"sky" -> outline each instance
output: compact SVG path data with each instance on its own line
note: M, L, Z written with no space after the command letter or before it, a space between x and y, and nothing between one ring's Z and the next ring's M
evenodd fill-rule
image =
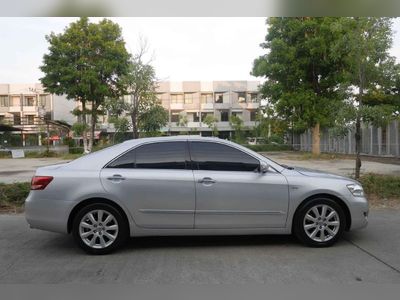
M121 26L128 52L134 53L137 51L140 37L146 38L149 46L149 59L152 55L152 63L160 80L178 81L183 80L262 80L250 75L253 60L266 52L259 45L264 41L267 30L265 18L250 17L246 18L157 18L110 18ZM43 54L47 52L48 45L45 36L51 32L61 33L68 24L77 18L0 18L0 83L31 83L38 82L42 74L39 68L42 62ZM390 52L400 63L400 18L396 18L393 28L395 32L393 47ZM98 21L93 17L91 21Z

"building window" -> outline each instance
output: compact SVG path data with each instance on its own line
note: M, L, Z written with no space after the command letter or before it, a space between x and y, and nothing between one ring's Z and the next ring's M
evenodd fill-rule
M197 112L195 113L187 113L187 118L188 122L199 122L199 113Z
M184 96L184 103L187 104L192 104L193 102L193 95L195 94L191 93L185 93Z
M8 107L9 105L9 97L6 95L1 95L0 98L0 107Z
M256 121L257 115L257 111L250 111L250 121Z
M48 103L50 96L48 95L40 95L39 98L39 106L46 107L44 106L48 105Z
M251 93L249 94L250 98L250 102L254 103L258 102L258 94L256 93Z
M221 111L220 110L221 118L221 122L228 122L229 120L229 111L225 110Z
M203 123L204 121L208 115L214 116L214 114L210 112L202 112L201 115L201 119Z
M241 119L243 119L242 116L242 112L232 112L232 116L235 116Z
M13 124L16 125L21 125L21 118L19 113L14 113L13 116Z
M212 93L204 93L206 94L201 94L201 103L204 104L209 103L213 103L213 97Z
M30 125L34 125L34 115L27 115L27 124Z
M223 103L223 93L215 93L215 103Z
M23 99L23 106L35 106L35 97L33 96L25 96Z
M173 104L180 103L184 103L184 99L182 94L171 94L171 103L175 103Z
M4 123L5 121L5 116L4 115L0 115L0 124L6 124Z
M20 96L12 96L12 106L20 106L21 104Z
M238 95L238 102L241 103L245 103L246 101L246 92L239 92L237 93Z
M171 113L171 122L178 123L179 121L179 115L181 115L177 112L175 113Z

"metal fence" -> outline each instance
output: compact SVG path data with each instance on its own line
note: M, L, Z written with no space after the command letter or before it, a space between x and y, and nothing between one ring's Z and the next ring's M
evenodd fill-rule
M362 126L362 140L361 153L366 155L400 157L400 147L399 143L400 139L400 121L393 121L386 126L387 127ZM351 154L355 154L355 129L348 130L348 133L344 136L333 135L327 127L326 129L321 130L320 143L321 152ZM312 145L312 134L311 129L301 134L295 135L293 139L293 145L294 149L304 151L311 151Z

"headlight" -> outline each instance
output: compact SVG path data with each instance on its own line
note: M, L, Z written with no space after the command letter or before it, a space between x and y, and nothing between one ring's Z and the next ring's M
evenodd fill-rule
M362 186L358 184L348 184L347 187L352 194L356 197L362 197L364 196L364 192Z

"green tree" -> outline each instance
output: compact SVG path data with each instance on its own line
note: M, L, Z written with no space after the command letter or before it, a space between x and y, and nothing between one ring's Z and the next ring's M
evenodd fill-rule
M144 57L148 51L148 47L146 41L142 40L140 42L140 48L137 54L133 56L130 62L130 67L128 76L126 76L125 81L128 87L130 98L127 110L131 118L133 135L134 139L139 138L139 132L140 124L147 123L140 120L143 118L148 116L148 112L152 110L155 106L159 105L156 90L158 85L155 70L150 63L152 61L145 62ZM159 111L158 107L156 111Z
M343 81L342 60L334 54L333 48L342 34L339 18L328 18L304 17L302 18L269 18L267 22L269 29L262 47L267 50L266 54L256 59L253 66L252 74L256 76L262 76L267 79L261 88L261 93L270 103L279 116L288 121L292 130L300 132L312 127L313 141L312 150L314 154L320 154L320 127L332 125L335 113L341 104L342 95L341 90L337 88L339 83Z
M231 115L229 119L230 124L234 131L234 138L236 142L240 143L244 143L245 139L244 136L243 127L244 123L242 119L240 117L233 115Z
M212 131L212 136L218 136L218 130L217 125L218 119L212 115L210 114L208 114L202 122L206 124Z
M115 97L125 93L124 82L120 79L128 72L129 60L130 56L126 50L120 26L105 18L98 23L90 23L88 19L84 17L70 24L63 33L59 34L52 33L45 37L49 44L49 52L43 56L43 64L40 68L45 74L41 81L46 91L58 95L65 94L68 99L73 99L81 103L81 123L86 124L86 115L90 115L91 123L89 141L86 128L83 134L84 145L85 151L90 151L93 146L94 132L98 114L103 112L101 107L107 97Z
M140 121L138 125L140 131L144 132L148 136L158 136L162 127L167 125L168 119L168 113L162 106L158 104L154 104L153 106L142 113L140 117Z
M392 23L391 18L359 17L353 18L343 18L342 25L346 34L342 35L337 45L333 49L338 57L344 58L347 80L347 95L344 106L337 115L337 124L349 127L355 126L355 142L356 154L355 177L359 179L361 164L361 123L371 123L377 126L385 126L394 116L399 107L399 66L395 64L395 58L388 56L392 43Z

